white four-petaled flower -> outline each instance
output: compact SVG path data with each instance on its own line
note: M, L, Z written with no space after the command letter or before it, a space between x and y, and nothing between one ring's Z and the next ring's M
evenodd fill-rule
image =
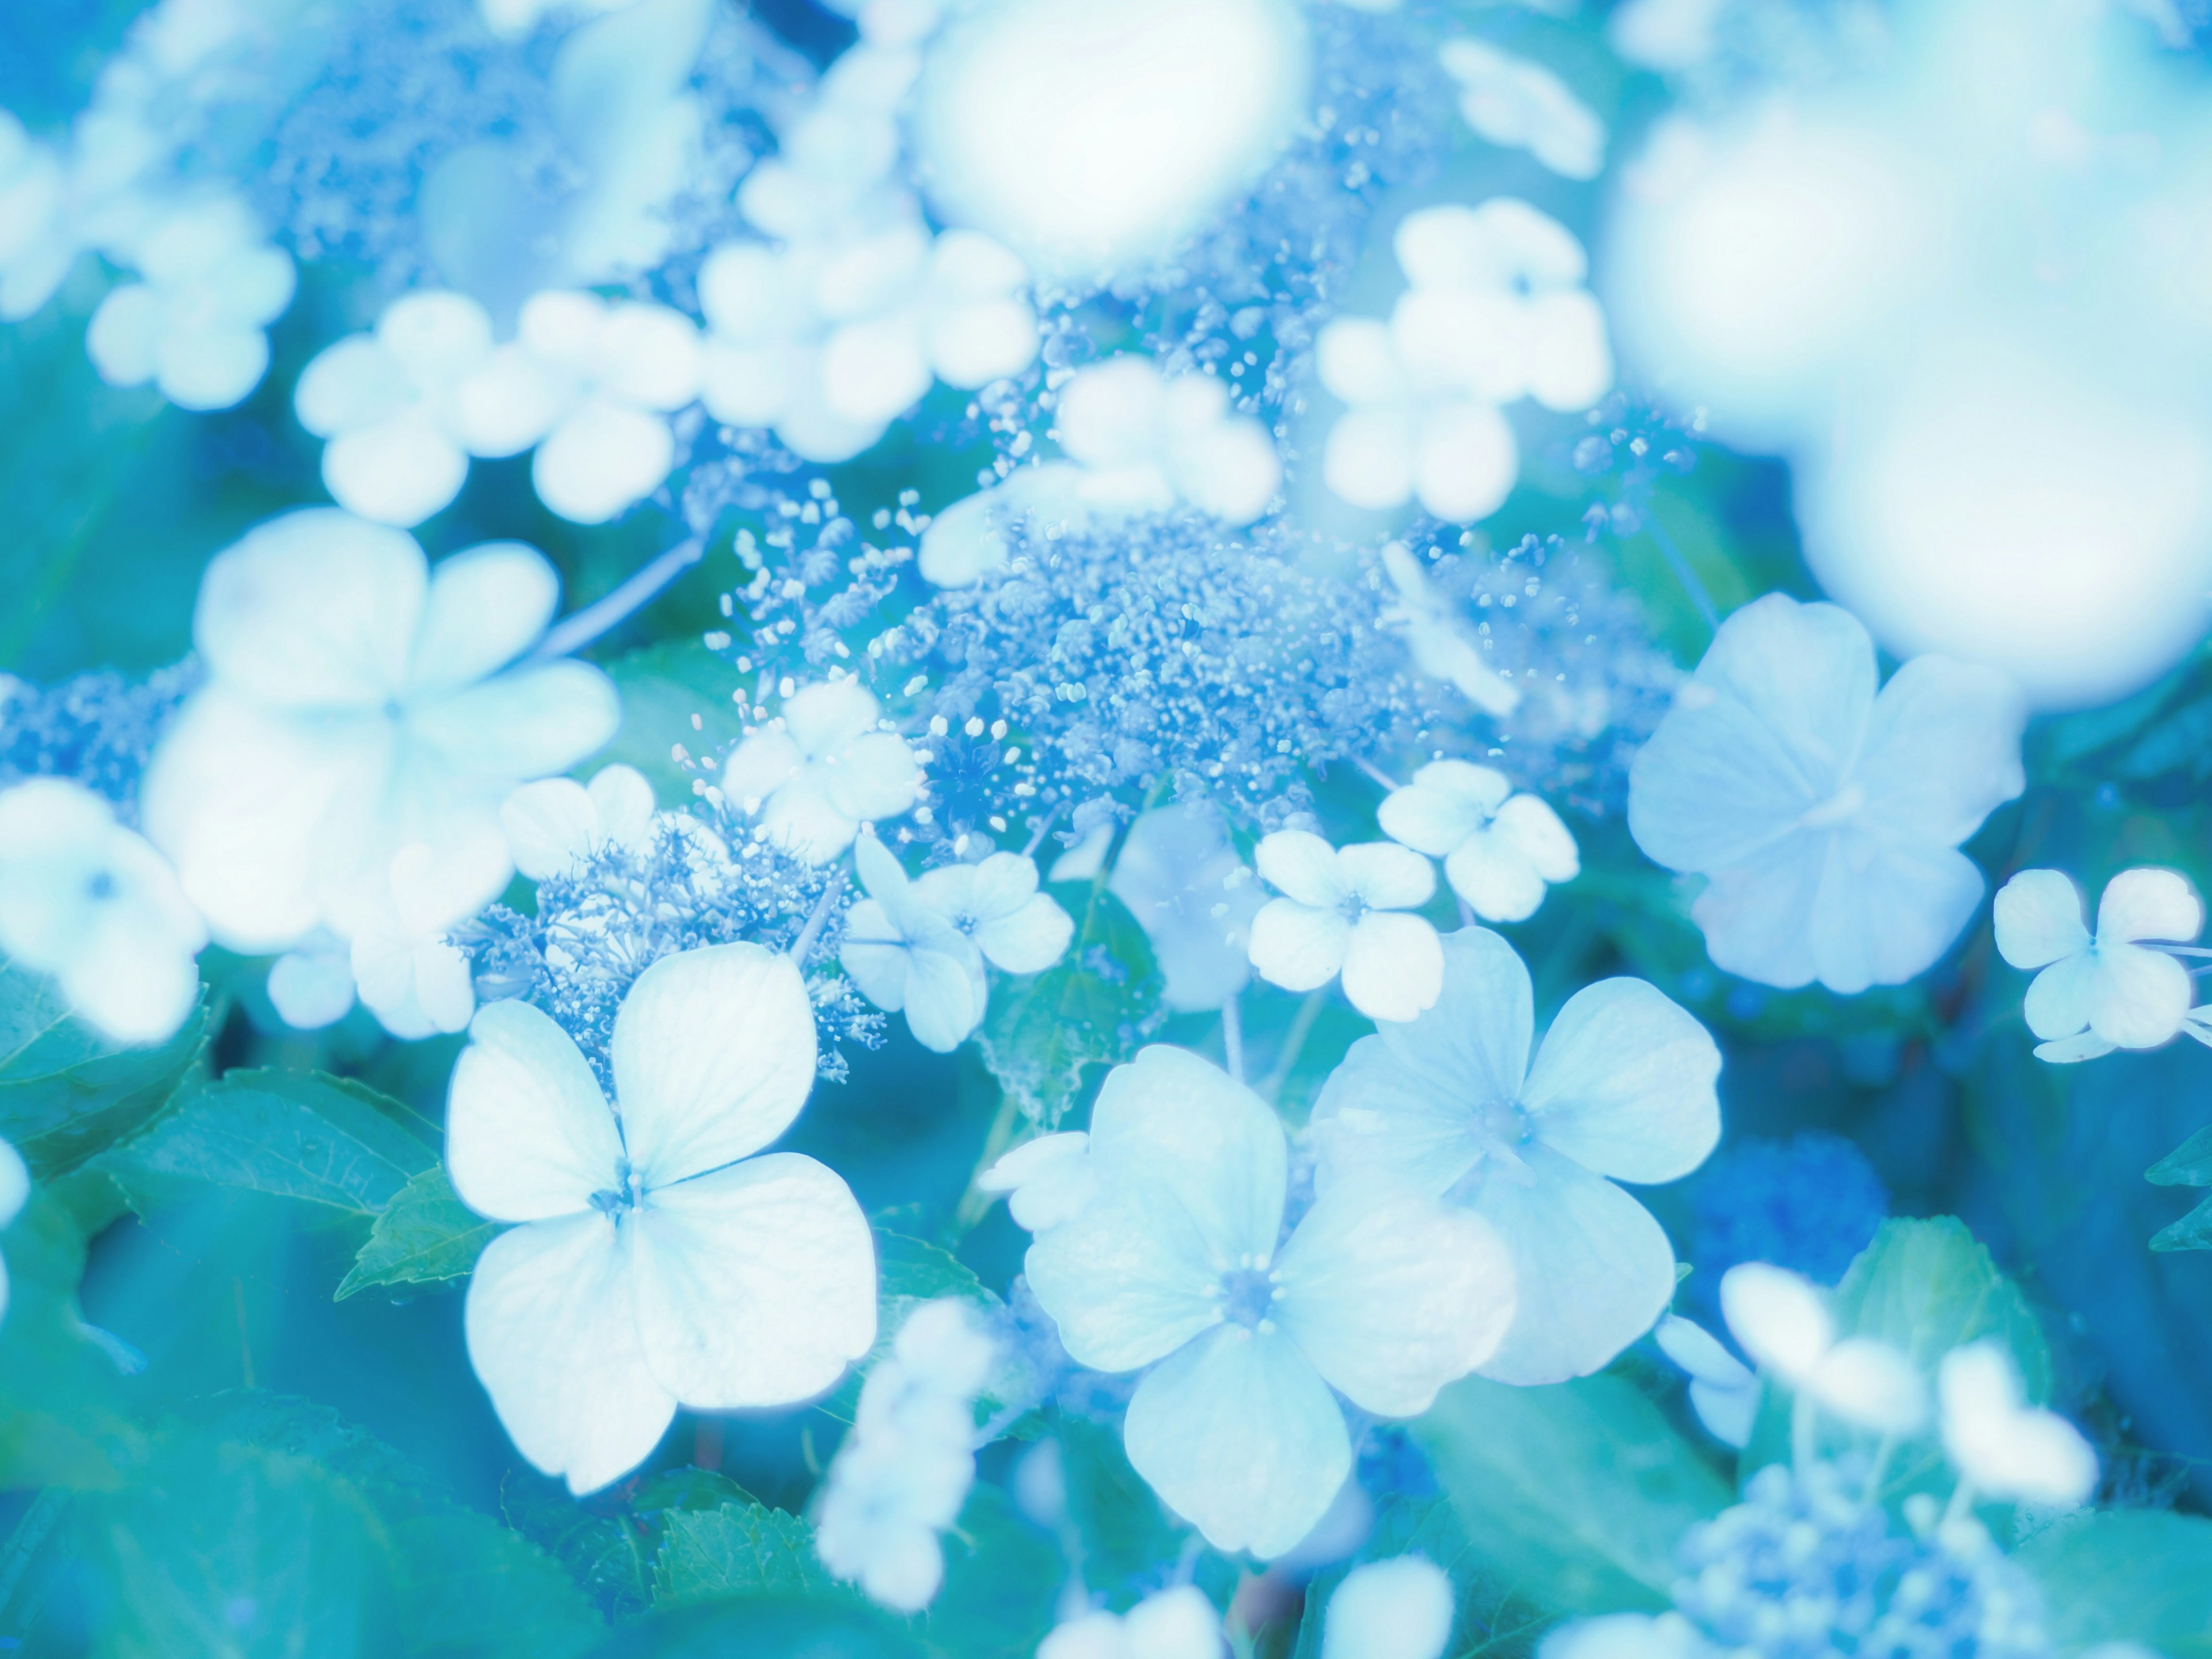
M451 924L497 896L513 872L498 809L518 782L565 770L611 738L619 720L619 699L604 672L575 661L516 662L543 632L558 602L558 577L541 554L511 542L465 550L431 568L411 536L329 508L289 513L256 529L209 565L194 617L194 641L209 675L154 754L141 802L149 838L168 855L218 943L248 954L285 950L320 926L349 939L388 902L392 860L404 847L425 845L440 896L428 908Z
M1073 936L1073 921L1053 898L1039 891L1036 864L1024 855L996 852L977 863L940 866L911 880L883 842L869 835L855 843L855 866L869 896L855 903L848 915L840 961L855 984L878 1008L903 1012L916 1039L934 1051L951 1052L981 1023L988 1001L985 962L1011 974L1038 973L1060 958Z
M118 1041L143 1044L166 1039L180 1027L199 994L195 955L207 943L207 931L167 861L143 837L118 823L108 802L71 780L35 777L0 793L0 952L32 970L53 975L76 1012Z
M1533 915L1543 901L1547 884L1572 880L1579 872L1578 852L1572 834L1540 796L1513 791L1508 779L1492 769L1462 761L1443 760L1422 766L1411 783L1393 791L1377 810L1378 823L1384 832L1407 847L1444 860L1445 876L1455 892L1486 921L1520 921Z
M977 1433L973 1406L994 1361L994 1345L957 1298L939 1298L916 1308L900 1328L889 1356L868 1371L852 1426L829 1472L816 1517L816 1548L824 1565L840 1577L857 1581L871 1599L900 1612L915 1613L933 1601L943 1580L944 1558L938 1534L953 1526L974 1480Z
M1929 1414L1925 1384L1905 1355L1885 1342L1868 1337L1838 1337L1828 1304L1820 1291L1800 1275L1765 1263L1748 1262L1729 1268L1718 1287L1722 1308L1732 1335L1759 1368L1777 1377L1800 1396L1853 1424L1885 1434L1908 1435L1922 1426Z
M1391 842L1370 842L1334 848L1320 836L1304 830L1280 830L1262 838L1254 854L1258 872L1282 894L1260 908L1250 923L1249 955L1254 969L1271 982L1296 992L1316 989L1341 975L1345 994L1361 1012L1378 1020L1408 1021L1437 1001L1444 967L1435 927L1424 917L1406 913L1434 895L1434 870L1427 860Z
M1938 1374L1942 1435L1947 1452L1961 1475L1977 1492L1996 1499L2071 1508L2087 1500L2096 1486L2100 1469L2095 1454L2080 1431L2059 1415L2027 1403L2017 1370L2003 1346L1987 1339L1952 1349L1942 1358Z
M2019 872L1998 892L1993 904L1996 941L2000 952L2014 968L2039 971L2025 995L2024 1015L2031 1030L2042 1041L2035 1053L2048 1062L2088 1060L2122 1048L2156 1048L2187 1027L2194 993L2190 972L2174 956L2141 941L2185 943L2196 939L2203 923L2203 905L2184 877L2170 870L2140 868L2122 872L2108 883L2100 899L2094 936L2083 925L2081 896L2070 879L2056 870L2038 869Z
M1908 980L1930 966L1962 930L1984 891L1980 871L1957 848L1994 809L2025 787L2019 746L2024 709L2008 681L1993 671L1928 654L1906 662L1878 692L1875 647L1863 625L1841 608L1771 593L1731 615L1631 769L1628 823L1638 846L1658 864L1710 878L1692 908L1716 967L1783 988L1818 981L1844 994Z
M796 967L756 945L738 943L664 957L637 978L617 1012L610 1049L613 1109L574 1042L544 1012L522 1002L495 1002L479 1012L452 1078L446 1164L457 1194L479 1215L518 1224L488 1246L469 1285L465 1322L470 1358L516 1446L535 1466L581 1493L607 1484L649 1455L680 1406L711 1411L786 1404L818 1394L874 1343L877 1309L872 1237L852 1194L836 1173L801 1154L763 1152L795 1119L811 1088L817 1055L811 1008Z
M1037 1233L1025 1259L1030 1285L1078 1363L1107 1372L1144 1370L1127 1412L1124 1442L1132 1463L1170 1507L1198 1526L1215 1547L1272 1558L1290 1549L1321 1520L1352 1468L1352 1445L1334 1389L1368 1413L1403 1418L1425 1412L1438 1389L1486 1358L1513 1316L1513 1277L1504 1250L1484 1222L1393 1187L1350 1182L1323 1194L1285 1241L1288 1143L1278 1117L1253 1091L1195 1054L1156 1045L1109 1074L1093 1110L1085 1157L1097 1185L1088 1201Z
M1674 1256L1663 1229L1616 1181L1656 1184L1685 1176L1705 1159L1719 1137L1718 1048L1698 1022L1647 982L1620 977L1579 990L1560 1010L1531 1064L1534 1001L1528 971L1509 943L1489 930L1468 927L1445 938L1443 990L1435 1006L1407 1024L1385 1024L1354 1044L1323 1087L1312 1115L1321 1193L1381 1177L1449 1198L1486 1219L1511 1254L1521 1310L1483 1374L1518 1385L1554 1382L1597 1370L1654 1324L1674 1295Z
M769 839L813 863L827 862L851 845L861 823L895 817L914 805L921 776L910 747L895 733L879 729L881 706L866 689L848 679L803 687L784 701L778 720L742 741L726 763L721 787L732 805L747 813L757 812Z

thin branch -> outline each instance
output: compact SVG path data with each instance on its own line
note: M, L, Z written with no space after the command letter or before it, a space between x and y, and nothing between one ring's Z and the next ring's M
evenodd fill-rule
M566 656L596 640L647 604L704 556L707 537L698 533L660 554L602 598L562 620L550 629L532 655L541 659Z
M808 955L824 927L830 913L845 888L846 872L841 866L832 874L806 923L787 953L791 960L803 969Z

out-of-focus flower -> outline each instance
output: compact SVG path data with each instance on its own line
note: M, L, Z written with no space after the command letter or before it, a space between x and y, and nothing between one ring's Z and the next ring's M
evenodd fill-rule
M1763 1263L1745 1263L1729 1270L1720 1287L1720 1302L1731 1333L1753 1361L1798 1394L1851 1423L1886 1434L1910 1434L1925 1424L1928 1413L1927 1388L1905 1353L1871 1337L1838 1338L1822 1292L1799 1275Z
M908 745L897 734L879 729L880 706L871 694L852 680L820 683L800 689L784 701L778 719L742 742L726 763L721 787L732 805L748 814L757 812L769 838L817 864L834 858L853 842L860 824L892 817L912 807L921 782L919 770Z
M1328 1600L1321 1659L1440 1659L1450 1638L1456 1610L1450 1581L1442 1570L1419 1556L1408 1555L1360 1565L1349 1572Z
M1597 1370L1653 1325L1675 1293L1674 1256L1663 1229L1617 1182L1673 1182L1702 1164L1719 1138L1718 1049L1698 1021L1645 981L1614 977L1583 988L1565 1004L1530 1064L1534 1015L1529 977L1517 953L1496 933L1469 927L1445 938L1443 992L1433 1006L1407 1024L1381 1024L1376 1035L1355 1042L1325 1085L1312 1112L1320 1191L1383 1178L1465 1205L1489 1223L1512 1255L1521 1311L1483 1373L1516 1385L1549 1382Z
M885 228L790 245L731 244L711 254L699 276L700 301L710 327L704 362L703 400L709 414L730 425L773 427L787 447L808 459L833 463L860 453L927 392L934 380L969 390L1022 370L1036 355L1038 337L1035 314L1022 295L1029 276L1020 260L987 237L959 230L933 235L916 218Z
M23 967L54 976L76 1012L111 1036L124 1042L150 1043L167 1038L180 1027L199 994L195 955L207 943L207 930L163 857L140 836L118 823L108 802L70 780L37 777L0 792L0 951Z
M980 1191L1007 1194L1009 1212L1017 1223L1034 1234L1068 1219L1085 1206L1097 1191L1097 1169L1089 1157L1090 1134L1077 1131L1047 1134L1026 1142L1005 1154L975 1179Z
M0 109L0 320L18 320L40 310L64 279L79 249L68 225L66 173L60 159L51 149L33 140L16 117Z
M1760 1399L1760 1387L1756 1374L1731 1354L1711 1334L1692 1321L1671 1314L1661 1318L1653 1334L1660 1349L1690 1376L1688 1393L1693 1408L1706 1429L1724 1443L1740 1449L1748 1444Z
M1519 451L1501 406L1528 397L1550 410L1571 410L1591 405L1612 386L1613 363L1601 311L1584 287L1588 258L1571 232L1523 201L1498 197L1473 210L1453 204L1418 210L1400 223L1394 246L1409 285L1388 320L1340 317L1320 334L1317 368L1323 386L1347 406L1326 439L1322 477L1336 495L1356 507L1391 509L1416 495L1425 512L1463 522L1486 518L1504 501L1517 477Z
M1485 1223L1392 1186L1353 1183L1324 1194L1283 1242L1288 1150L1281 1122L1256 1094L1194 1054L1156 1045L1110 1073L1094 1108L1085 1156L1098 1184L1088 1200L1038 1232L1026 1258L1029 1283L1078 1363L1110 1372L1142 1370L1123 1430L1130 1462L1170 1506L1197 1525L1217 1548L1273 1558L1289 1550L1321 1520L1352 1468L1351 1443L1333 1389L1375 1414L1403 1418L1425 1411L1440 1387L1483 1362L1512 1319L1513 1279L1504 1253Z
M1219 378L1200 372L1167 377L1149 358L1121 356L1078 371L1061 391L1056 427L1061 447L1085 471L1075 491L1088 507L1136 513L1164 511L1182 501L1233 525L1258 519L1281 481L1281 464L1261 422L1230 411L1228 388Z
M2189 971L2173 956L2139 941L2188 942L2197 939L2203 922L2203 905L2184 877L2169 870L2137 867L2113 877L2100 898L2094 937L2084 927L2081 896L2070 879L2054 869L2024 870L2009 879L1994 899L1994 931L1999 951L2014 968L2039 971L2027 990L2023 1012L2030 1029L2041 1041L2035 1053L2048 1062L2088 1060L2118 1049L2156 1048L2183 1030L2194 996Z
M1138 815L1127 832L1109 880L1109 890L1129 908L1147 937L1165 980L1162 1003L1177 1012L1218 1009L1244 988L1250 975L1249 930L1254 918L1267 900L1253 872L1238 855L1218 811L1194 801L1154 808Z
M1382 611L1379 620L1403 630L1414 665L1420 674L1455 687L1477 709L1498 719L1511 714L1520 705L1522 695L1519 688L1487 663L1464 620L1432 591L1422 565L1403 542L1393 540L1382 548L1379 559L1398 600Z
M853 1426L830 1470L816 1518L816 1547L823 1563L838 1577L857 1581L872 1600L901 1613L917 1613L933 1599L943 1581L944 1560L938 1534L953 1525L974 1480L976 1437L973 1401L987 1381L994 1356L994 1346L958 1300L944 1297L916 1307L900 1328L890 1355L870 1371L862 1389Z
M146 774L142 804L148 836L173 860L185 890L226 947L250 953L285 950L320 926L349 940L386 903L394 854L416 842L429 848L446 922L459 921L498 895L513 872L498 809L519 781L565 770L611 738L620 717L616 690L600 670L573 661L516 662L544 630L558 601L558 576L539 553L516 544L487 544L430 566L410 535L325 508L294 512L263 525L210 562L194 617L194 641L209 675L161 744Z
M1306 830L1281 830L1263 837L1254 854L1258 872L1283 895L1264 904L1251 922L1249 951L1252 966L1264 979L1293 991L1316 990L1341 975L1346 995L1360 1012L1380 1021L1407 1021L1434 1004L1443 984L1443 957L1434 927L1425 918L1405 912L1426 902L1434 892L1434 867L1409 849L1388 841L1335 848Z
M465 1321L470 1358L518 1450L580 1494L606 1485L648 1455L681 1405L711 1411L781 1405L817 1394L872 1346L876 1332L875 1263L869 1226L842 1178L812 1159L793 1153L760 1154L799 1115L816 1074L816 1029L802 979L788 958L742 943L684 952L655 962L631 987L615 1023L610 1054L618 1116L574 1042L543 1012L518 1001L493 1002L477 1013L453 1076L447 1115L447 1165L458 1196L482 1216L516 1224L485 1249L469 1286Z
M487 457L513 454L536 445L532 475L538 496L550 510L576 523L599 524L617 518L660 485L676 462L676 441L667 416L698 397L701 372L699 331L688 318L665 306L638 301L610 301L586 292L550 291L532 295L520 309L516 341L498 349L456 393L460 434L471 453Z
M1122 1614L1097 1608L1058 1625L1038 1646L1037 1659L1218 1659L1224 1650L1221 1617L1196 1587L1186 1584L1153 1593Z
M1547 168L1574 180L1594 179L1603 167L1607 130L1595 115L1555 74L1540 65L1504 52L1480 40L1462 37L1446 41L1439 50L1439 61L1462 88L1459 109L1478 135L1503 148L1526 149Z
M1631 769L1628 821L1637 842L1657 864L1710 878L1692 908L1716 966L1784 988L1817 981L1839 994L1909 980L1932 964L1963 928L1984 890L1980 872L1958 848L1993 809L2025 787L2018 744L2025 712L2011 684L1994 672L1929 655L1908 661L1878 693L1874 642L1850 612L1773 593L1731 615Z
M223 409L240 402L259 382L270 362L266 329L289 305L297 281L290 256L264 242L243 203L227 194L176 210L134 241L129 252L143 280L125 283L107 294L87 330L87 348L96 369L109 384L128 386L153 382L173 404L194 411Z
M2062 1417L2026 1403L2017 1371L2002 1345L1986 1340L1949 1350L1940 1364L1937 1385L1943 1443L1959 1473L1977 1492L2000 1500L2072 1508L2086 1501L2096 1486L2099 1473L2097 1455L2079 1431Z
M360 1000L393 1036L410 1040L466 1030L476 1006L472 973L467 956L444 936L452 919L445 914L446 897L434 866L434 855L428 847L416 842L401 848L392 860L387 898L350 940L349 964Z
M407 294L387 307L372 331L346 337L322 350L303 371L295 393L295 409L303 428L327 441L320 465L325 483L339 505L365 519L410 528L453 502L466 477L470 460L459 394L465 380L489 362L495 350L490 318L476 301L460 293L431 291Z
M1447 759L1422 766L1411 783L1393 791L1377 810L1378 823L1386 834L1416 851L1443 859L1446 878L1479 917L1489 921L1519 921L1534 914L1542 902L1547 884L1571 880L1580 872L1578 852L1572 836L1547 803L1534 793L1515 793L1507 778L1491 768Z

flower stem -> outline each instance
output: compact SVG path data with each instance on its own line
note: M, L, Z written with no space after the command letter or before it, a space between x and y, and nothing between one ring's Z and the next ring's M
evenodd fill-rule
M1245 1081L1244 1049L1237 994L1232 993L1223 1004L1221 1011L1222 1032L1226 1070L1239 1084Z
M811 914L787 953L793 962L803 969L807 957L825 926L830 913L845 887L846 873L842 866L833 872Z
M1316 990L1308 994L1286 1030L1279 1054L1267 1081L1266 1094L1271 1103L1278 1103L1298 1056L1322 1011L1327 996L1323 990Z
M565 656L592 642L645 605L702 557L707 545L704 534L696 534L655 557L605 595L550 628L531 656L540 660Z

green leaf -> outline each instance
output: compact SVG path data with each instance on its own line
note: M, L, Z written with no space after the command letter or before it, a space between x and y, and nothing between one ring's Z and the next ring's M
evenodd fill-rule
M435 1155L405 1124L410 1115L404 1107L355 1082L313 1073L240 1070L200 1090L141 1137L110 1155L104 1165L127 1189L146 1190L145 1176L195 1181L303 1200L351 1213L373 1216L390 1204L414 1177L436 1166Z
M518 1534L480 1515L459 1510L408 1519L392 1528L403 1576L402 1620L410 1655L427 1659L489 1659L509 1655L520 1659L567 1659L593 1646L605 1630L602 1620L559 1564Z
M702 1511L671 1513L653 1571L653 1602L657 1607L683 1605L738 1595L783 1592L836 1592L840 1586L815 1555L811 1529L805 1521L781 1510L748 1501Z
M2208 1198L2186 1214L2154 1234L2148 1242L2149 1249L2159 1252L2212 1249L2212 1198Z
M1644 1395L1620 1376L1601 1375L1554 1385L1518 1388L1471 1376L1445 1389L1429 1414L1413 1427L1468 1534L1490 1570L1547 1609L1563 1613L1664 1607L1675 1575L1675 1548L1686 1528L1717 1513L1731 1499L1728 1486Z
M1101 882L1085 886L1065 883L1053 890L1078 923L1073 939L1062 962L1038 975L1001 981L976 1041L988 1066L1026 1115L1046 1128L1054 1127L1077 1096L1088 1067L1127 1060L1158 1023L1163 981L1141 927Z
M1170 1518L1152 1490L1129 1463L1117 1428L1064 1415L1054 1425L1070 1517L1083 1541L1086 1577L1103 1585L1123 1585L1176 1558L1188 1534Z
M2044 1592L2048 1632L2059 1652L2075 1652L2108 1640L2139 1643L2169 1659L2212 1659L2212 1521L2164 1511L2123 1510L2088 1515L2060 1522L2024 1543L2015 1558L2036 1577Z
M185 1653L213 1659L385 1659L398 1649L399 1560L388 1530L356 1490L307 1460L257 1447L190 1440L166 1448L129 1490L87 1502L82 1516L84 1552L104 1617L100 1651L116 1659L170 1659Z
M126 1419L120 1378L109 1352L85 1332L75 1297L84 1265L84 1241L64 1206L40 1189L0 1238L0 1256L6 1265L8 1298L4 1318L0 1318L0 1486L112 1487L137 1455L140 1437Z
M612 1633L591 1653L591 1659L931 1659L930 1650L902 1624L849 1596L807 1596L786 1593L750 1596L654 1613Z
M626 763L647 775L664 805L690 800L694 775L672 759L672 748L680 744L690 757L712 762L725 747L743 737L743 723L732 696L745 681L734 666L710 652L695 638L655 645L603 664L622 694L622 723L611 744L596 757L595 764Z
M468 1275L499 1226L477 1216L456 1198L442 1165L415 1174L378 1215L352 1268L335 1291L338 1301L375 1285L441 1282Z
M739 1486L716 1473L687 1467L662 1472L641 1482L619 1507L585 1509L553 1484L526 1481L510 1486L506 1501L508 1521L551 1553L592 1602L611 1616L625 1616L644 1608L651 1600L655 1560L666 1529L683 1513L711 1511L729 1504L754 1501Z
M2154 1184L2198 1187L2212 1186L2212 1126L2197 1132L2174 1151L2160 1159L2146 1172L2145 1179Z
M1904 1352L1926 1376L1931 1374L1950 1348L1985 1337L1997 1338L2010 1350L2030 1401L2039 1404L2047 1398L2051 1383L2050 1357L2039 1324L2027 1304L1963 1223L1953 1217L1887 1220L1847 1272L1835 1295L1838 1328L1845 1334L1879 1339Z
M933 1645L966 1659L1028 1659L1051 1627L1066 1566L1056 1542L1021 1517L1003 1490L980 1481L971 1490L954 1529L943 1539L946 1577L927 1616L927 1632Z
M52 981L0 961L0 1136L14 1143L36 1173L47 1177L65 1172L143 1128L158 1113L196 1061L204 1043L207 1015L204 1005L196 1007L175 1036L155 1047L120 1045L73 1014Z
M2181 706L2151 726L2119 761L2115 769L2121 777L2142 781L2186 768L2193 776L2202 780L2207 774L2207 750L2212 747L2212 697L2203 697Z
M1996 1340L2010 1352L2029 1401L2039 1404L2048 1398L2052 1376L2048 1347L2034 1313L1984 1249L1956 1218L1887 1220L1849 1269L1835 1293L1833 1310L1838 1335L1875 1338L1903 1352L1923 1375L1932 1378L1943 1355L1954 1347L1985 1338ZM1930 1434L1893 1450L1879 1497L1892 1503L1917 1492L1946 1495L1953 1485L1942 1449ZM1791 1401L1785 1391L1770 1387L1743 1459L1744 1472L1790 1458ZM1871 1455L1878 1439L1824 1414L1818 1421L1819 1443L1833 1448L1852 1445Z

